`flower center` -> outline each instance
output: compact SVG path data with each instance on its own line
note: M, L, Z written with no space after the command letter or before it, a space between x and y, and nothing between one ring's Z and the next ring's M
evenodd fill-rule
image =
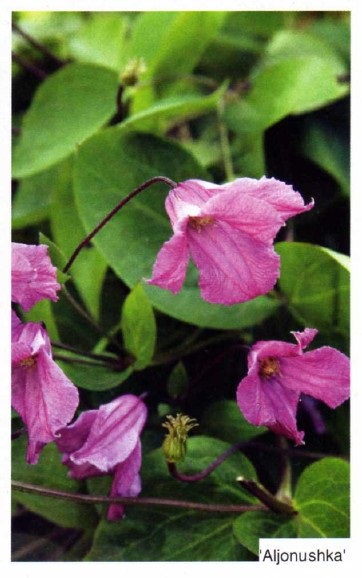
M188 222L191 227L192 228L198 232L200 232L206 227L214 223L214 217L210 216L200 216L202 217L197 216L189 217L189 218Z
M30 356L20 361L20 366L30 368L35 366L36 364L36 359L34 356Z
M278 360L274 357L267 357L259 361L259 374L260 376L269 378L274 376L276 375L280 375L280 366Z

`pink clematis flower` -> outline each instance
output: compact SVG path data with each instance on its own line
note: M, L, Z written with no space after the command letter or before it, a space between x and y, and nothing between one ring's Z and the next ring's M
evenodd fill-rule
M189 257L193 260L199 271L199 283L203 299L209 302L228 305L247 301L270 291L274 286L279 275L279 257L274 251L273 240L286 219L309 210L313 207L313 201L305 206L301 195L294 191L291 186L271 178L263 178L259 180L248 178L238 179L231 183L220 186L200 180L188 180L177 185L168 195L165 206L170 219L174 234L162 247L155 261L152 278L147 282L176 293L180 291L185 278Z
M27 311L35 304L39 301L45 298L57 301L57 292L61 287L56 279L56 268L52 266L48 253L48 247L45 245L30 245L18 243L12 243L12 301L19 304Z
M334 409L350 397L350 359L338 350L327 346L308 352L303 351L311 342L317 333L317 329L306 329L302 332L292 332L297 341L297 345L279 341L259 341L251 348L248 358L248 374L240 383L237 390L237 402L245 418L254 425L264 425L276 433L293 439L297 445L303 444L304 432L297 430L296 419L297 406L302 392L323 402Z
M114 476L110 495L127 497L136 496L141 492L141 483L139 473L141 465L141 448L140 437L147 415L147 408L141 399L131 394L127 394L119 397L107 404L101 406L96 410L84 411L74 423L61 429L56 441L58 448L63 454L63 463L69 467L69 475L76 479L83 479L89 477L110 474ZM119 504L113 504L108 508L108 520L116 520L124 515L124 507Z
M20 415L28 430L28 444L26 460L31 464L36 464L40 453L44 445L54 440L57 435L57 431L71 421L78 405L79 398L77 389L65 375L52 358L50 342L47 332L40 323L22 323L12 311L12 404L14 408Z

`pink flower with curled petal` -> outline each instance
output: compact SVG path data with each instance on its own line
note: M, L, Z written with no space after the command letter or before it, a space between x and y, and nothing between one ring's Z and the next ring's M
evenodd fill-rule
M28 436L27 461L31 464L36 464L43 446L57 438L57 431L72 420L79 401L78 390L65 375L52 358L50 342L47 332L40 323L22 323L12 311L12 405L21 417L27 428Z
M149 283L176 293L181 290L186 274L189 258L193 260L199 271L199 282L202 298L208 302L228 305L247 301L270 291L274 286L279 275L279 257L274 251L273 240L286 219L309 210L313 207L313 202L305 206L301 195L294 191L291 186L277 180L263 177L259 180L244 178L238 179L231 183L220 186L200 180L189 180L179 184L169 192L165 205L174 233L170 240L165 243L157 256Z
M27 311L39 301L45 298L57 301L57 292L61 287L56 278L56 268L52 266L48 253L48 247L45 245L30 245L18 243L12 243L12 301L21 305L23 309Z
M350 397L350 362L348 357L334 348L327 346L307 352L303 351L311 342L317 333L317 329L306 329L302 332L292 332L298 344L292 344L280 341L259 341L251 348L248 358L248 374L240 383L237 390L237 402L241 411L247 420L256 426L263 425L269 428L274 432L293 439L297 445L303 443L304 432L297 430L296 417L297 406L302 392L321 401L334 409Z
M56 441L58 448L63 454L63 463L69 467L69 475L76 479L83 479L89 477L110 474L114 476L110 495L127 497L136 496L141 492L141 483L139 472L141 465L141 450L140 435L147 417L147 408L141 399L131 394L127 394L119 397L107 404L101 406L96 410L84 411L75 422L59 431L59 436ZM116 520L124 515L124 507L119 504L112 504L108 511L108 520Z

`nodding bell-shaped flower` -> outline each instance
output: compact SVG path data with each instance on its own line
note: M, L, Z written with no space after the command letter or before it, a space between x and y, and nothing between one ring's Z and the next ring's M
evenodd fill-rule
M264 425L277 434L283 435L294 440L296 445L303 443L304 432L297 430L296 417L297 407L302 393L322 401L331 408L335 408L350 397L350 362L348 357L336 349L326 346L307 352L303 351L311 342L318 332L316 329L306 329L302 332L292 332L298 344L279 341L259 341L251 348L248 358L248 374L240 383L237 390L237 402L241 411L247 420L256 426Z
M277 233L288 218L312 209L314 202L305 205L301 195L293 190L291 186L275 179L263 177L259 180L248 178L242 178L221 186L199 180L188 180L179 184L168 193L165 205L174 233L170 240L165 243L158 254L153 269L152 278L147 282L177 294L181 290L186 274L187 267L190 257L199 271L199 284L202 298L208 302L229 305L247 301L270 291L274 286L279 276L279 257L274 250L273 241Z
M45 245L30 245L18 243L12 243L12 283L11 300L16 303L20 304L23 309L27 311L38 302L46 298L57 302L57 292L62 288L56 279L56 269L51 263L48 253L48 247Z
M37 463L40 452L46 444L56 439L58 430L70 422L73 417L79 402L78 390L66 376L52 358L49 336L40 323L22 323L13 311L12 313L12 405L19 414L27 428L28 436L27 461L31 464Z
M63 462L69 469L69 476L76 479L83 479L94 476L113 475L113 479L110 496L114 497L118 496L127 497L137 496L141 490L141 482L139 474L141 466L141 447L140 436L147 417L147 409L143 401L138 396L127 394L119 397L109 403L102 405L96 410L83 411L74 423L61 429L56 441L58 449L63 453ZM112 504L108 510L108 520L115 520L124 516L124 507L120 504Z

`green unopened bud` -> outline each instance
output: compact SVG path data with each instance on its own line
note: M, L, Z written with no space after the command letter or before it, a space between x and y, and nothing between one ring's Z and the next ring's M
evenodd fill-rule
M145 61L141 58L135 58L130 60L121 74L120 80L123 86L132 86L136 85L139 81L140 76L145 72L146 68Z
M179 462L184 460L186 453L186 444L189 431L198 425L195 419L188 416L187 415L177 414L176 417L170 416L171 415L166 416L168 421L165 422L161 425L169 430L162 445L165 456L168 462Z

